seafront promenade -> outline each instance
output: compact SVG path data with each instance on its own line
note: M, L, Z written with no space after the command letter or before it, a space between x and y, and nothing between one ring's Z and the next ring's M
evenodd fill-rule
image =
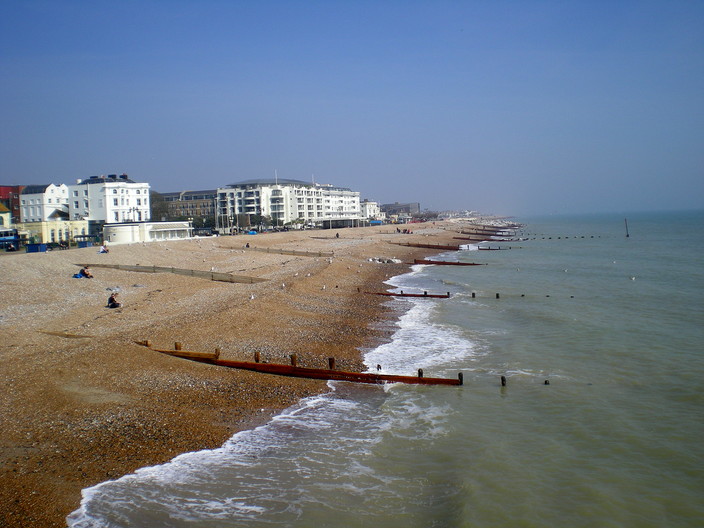
M0 416L0 526L63 527L65 516L79 506L81 489L147 466L162 463L184 452L218 447L237 431L254 427L303 397L328 390L324 381L280 377L195 363L150 351L137 342L149 339L157 346L172 347L176 341L193 350L221 350L221 357L233 360L249 359L256 351L264 361L281 362L296 354L299 365L318 368L334 357L340 370L363 371L359 348L373 345L387 337L379 322L396 318L387 297L362 294L366 291L384 291L383 280L408 270L408 262L437 253L431 249L402 246L388 242L448 244L454 234L453 225L416 224L411 235L400 234L386 226L325 231L330 237L312 237L322 232L297 231L251 236L215 237L161 243L114 246L108 254L97 254L97 247L45 253L2 255L3 306L0 318L0 406L4 410ZM199 274L147 273L118 269L117 265L195 270ZM266 280L240 284L207 279L208 271ZM104 264L93 269L94 279L73 279L80 264ZM109 295L118 290L122 308L109 309L104 306Z

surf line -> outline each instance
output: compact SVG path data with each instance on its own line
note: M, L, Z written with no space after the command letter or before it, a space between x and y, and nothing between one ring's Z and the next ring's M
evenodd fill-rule
M259 353L255 352L255 362L227 360L219 358L221 351L218 347L214 353L183 351L181 343L175 343L174 350L170 350L154 348L150 340L137 342L153 351L193 361L226 367L253 371L284 376L314 379L344 381L373 384L396 383L431 385L463 385L463 373L459 372L457 378L441 378L425 377L422 369L418 369L418 376L409 376L341 371L335 369L335 358L328 358L329 369L298 367L296 354L290 354L291 365L265 363L261 363Z

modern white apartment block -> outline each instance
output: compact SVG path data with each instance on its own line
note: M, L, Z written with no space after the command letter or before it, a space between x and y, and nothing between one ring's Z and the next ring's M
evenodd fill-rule
M21 222L39 222L60 220L64 220L68 219L68 196L69 192L68 187L64 184L48 184L44 185L28 185L22 191L20 197L20 210Z
M149 184L136 182L130 179L125 173L121 175L95 176L82 180L78 180L76 184L68 186L68 212L72 220L84 219L92 221L112 223L129 222L141 222L150 220Z
M217 190L217 215L224 220L223 225L227 223L234 224L234 220L239 214L269 216L273 222L282 225L296 221L315 224L320 224L329 220L360 220L360 192L327 184L310 183L298 180L275 178L277 179L259 179L242 181Z

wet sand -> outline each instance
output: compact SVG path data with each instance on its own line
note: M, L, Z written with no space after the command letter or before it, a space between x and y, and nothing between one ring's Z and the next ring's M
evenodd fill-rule
M79 507L82 489L149 465L160 464L184 452L220 446L236 432L265 423L269 417L306 396L326 391L326 383L227 369L166 356L136 343L148 339L158 348L171 348L179 341L185 350L208 352L221 348L221 358L251 360L258 351L263 361L289 363L289 354L297 354L299 366L326 368L328 357L335 357L338 370L364 370L360 350L387 339L389 325L377 324L397 318L386 297L363 294L367 291L385 291L384 279L407 271L409 261L433 254L434 250L397 246L393 242L451 243L453 233L439 224L415 224L411 235L397 234L391 226L323 231L305 231L115 246L105 255L92 248L34 254L5 254L0 257L0 280L3 302L0 314L0 486L0 527L64 527L66 515ZM222 272L268 279L254 284L229 283L167 273L141 273L94 266L94 279L72 279L82 264L127 264ZM260 251L265 248L334 253L334 257L291 255ZM104 307L110 292L118 289L123 308L111 309Z

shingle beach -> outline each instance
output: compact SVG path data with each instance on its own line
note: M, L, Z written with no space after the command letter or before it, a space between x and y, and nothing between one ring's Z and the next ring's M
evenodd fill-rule
M327 368L327 357L335 357L338 370L364 370L361 350L385 340L396 314L385 298L363 293L367 291L385 291L384 280L407 270L409 261L438 251L400 246L392 242L450 243L453 233L440 224L415 224L411 235L398 234L392 226L321 231L293 231L252 236L212 237L181 241L113 246L108 254L98 254L96 247L28 254L4 254L0 256L1 307L0 314L0 526L64 527L66 516L80 505L81 489L127 474L141 467L163 463L182 453L220 446L236 432L265 423L269 417L306 396L329 390L323 381L288 378L211 366L164 355L137 344L148 339L158 348L171 348L179 341L185 350L211 352L220 347L222 359L252 360L256 351L268 363L289 363L289 354L296 354L300 366ZM93 279L72 278L84 264L159 266L261 278L267 281L250 284L213 281L204 278L167 273L143 273L93 265ZM118 290L122 308L105 308L108 296ZM275 251L320 252L322 256L291 254Z

